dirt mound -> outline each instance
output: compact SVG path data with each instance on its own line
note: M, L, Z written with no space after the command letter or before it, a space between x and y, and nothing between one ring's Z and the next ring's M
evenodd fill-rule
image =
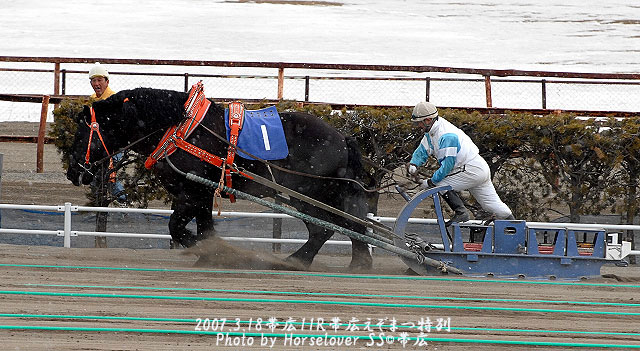
M199 267L211 267L232 269L271 270L306 270L302 266L287 262L273 255L266 253L259 253L252 251L235 247L217 237L202 240L195 246L183 250L185 255L197 255L199 258L195 265Z
M619 282L640 282L640 277L628 277L622 276L615 274L604 274L603 273L602 278L614 279Z

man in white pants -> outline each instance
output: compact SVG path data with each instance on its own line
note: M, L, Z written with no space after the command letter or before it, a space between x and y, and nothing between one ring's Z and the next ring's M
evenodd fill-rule
M437 108L429 102L420 102L415 106L410 120L425 131L425 135L414 152L408 168L409 174L416 175L418 167L424 165L430 155L435 156L440 166L432 177L421 182L421 187L426 188L449 185L453 188L442 196L456 214L446 223L449 225L454 222L463 222L469 220L469 213L456 191L468 190L484 210L494 215L496 219L514 219L511 210L499 197L492 183L489 166L479 154L478 148L464 132L443 118L438 116Z

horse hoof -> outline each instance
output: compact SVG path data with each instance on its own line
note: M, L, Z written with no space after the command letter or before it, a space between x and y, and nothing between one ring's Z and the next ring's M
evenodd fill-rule
M363 262L357 263L351 262L349 266L349 271L355 273L367 273L372 271L373 270L373 266L372 262Z
M403 274L405 275L414 276L419 276L420 274L416 272L412 269L411 268L407 268L404 272Z
M189 248L194 246L196 245L198 241L195 237L190 238L186 238L184 237L179 240L175 240L175 242L185 248Z
M310 266L311 264L312 263L294 256L289 256L284 259L284 261L296 267L299 267L305 270L307 270Z

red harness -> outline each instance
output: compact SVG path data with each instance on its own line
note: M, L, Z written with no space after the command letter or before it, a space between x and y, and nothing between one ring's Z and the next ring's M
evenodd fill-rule
M229 141L233 146L229 145L226 160L226 165L230 167L233 163L235 155L235 148L237 144L239 133L242 128L244 120L244 105L240 102L235 102L229 103L229 118L230 132ZM231 179L230 168L225 168L225 178L227 186L231 188ZM235 203L235 197L233 194L229 194L230 201Z
M91 119L91 123L87 124L90 129L90 134L85 159L85 163L88 164L90 163L90 150L93 133L96 132L108 156L111 156L106 146L100 131L99 129L99 125L96 120L94 108L90 106Z
M90 164L90 158L91 144L94 132L97 134L106 152L109 157L109 169L113 169L113 160L109 151L100 132L99 125L96 120L94 108L90 106L91 119L91 123L87 124L90 129L90 133L85 159L85 164ZM115 181L115 173L112 172L110 175L110 181Z
M202 83L198 82L192 88L189 97L185 103L185 111L186 119L177 126L173 126L165 132L158 145L145 162L145 167L149 169L154 166L157 161L165 156L171 155L178 147L176 141L186 139L200 123L204 117L210 106L211 102L205 98Z
M179 148L197 157L201 160L211 164L223 170L226 186L232 188L231 173L232 170L250 179L253 178L238 170L227 167L233 164L238 137L240 131L244 120L244 106L239 102L234 102L229 105L230 113L230 124L231 128L230 139L231 146L229 146L226 159L214 155L192 144L184 141L201 122L209 109L211 102L205 98L202 82L199 82L193 85L188 99L185 103L185 113L187 118L177 126L173 126L167 130L158 145L145 162L145 168L150 169L160 159L173 153ZM235 202L235 197L230 193L229 198L231 202Z

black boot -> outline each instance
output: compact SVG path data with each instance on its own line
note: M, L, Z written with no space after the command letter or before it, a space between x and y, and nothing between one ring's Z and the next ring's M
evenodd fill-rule
M464 222L469 220L470 218L468 209L465 207L464 203L457 193L452 190L446 191L442 196L449 206L454 212L454 216L450 220L445 223L445 226L449 226L455 222Z

